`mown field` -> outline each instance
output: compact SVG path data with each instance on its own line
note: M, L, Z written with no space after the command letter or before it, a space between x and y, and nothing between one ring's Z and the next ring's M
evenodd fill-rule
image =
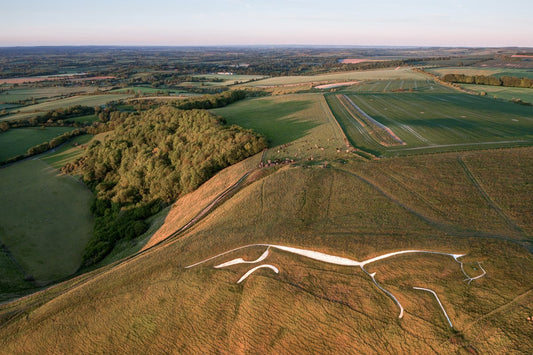
M212 111L216 114L222 116L230 124L236 124L243 127L252 129L266 136L269 141L270 147L276 147L267 153L267 159L281 159L288 158L297 160L312 157L316 159L334 156L337 148L345 147L342 134L338 127L321 94L296 94L290 95L249 99Z
M343 72L339 73L310 76L294 76L276 77L260 80L245 84L243 86L252 86L256 87L267 86L276 86L293 85L315 83L344 81L361 80L393 80L397 79L402 80L425 80L428 78L422 74L414 72L408 68L401 68L399 69L389 69L362 71Z
M85 95L49 101L42 103L28 106L18 109L16 113L6 116L1 117L0 120L28 119L40 113L44 113L50 110L60 108L64 108L77 105L88 106L90 107L103 105L111 101L116 101L132 97L132 94L102 94L98 95Z
M4 161L15 156L25 154L29 148L50 140L66 132L74 130L74 127L47 127L43 128L39 127L31 127L27 128L18 128L9 130L0 134L0 161Z
M0 169L2 213L0 213L0 238L26 273L34 278L38 284L44 284L69 275L75 272L79 266L84 248L92 232L92 217L89 211L89 206L92 195L90 191L77 180L69 176L59 176L56 170L38 159L32 159Z
M465 88L479 93L484 92L490 97L506 100L520 99L521 100L528 103L533 103L533 89L527 88L499 87L501 86L474 85L470 84L461 84L461 86Z
M98 276L85 275L36 295L0 307L0 313L27 307L24 313L0 328L0 344L7 353L34 352L48 348L60 353L95 352L104 349L112 353L210 353L223 349L228 353L282 353L288 350L312 352L352 353L354 349L367 353L469 353L527 353L533 331L525 319L532 311L531 275L533 271L533 257L515 240L515 233L501 217L489 223L497 227L500 238L484 232L489 228L482 223L495 218L472 209L491 210L490 205L459 164L457 158L464 158L472 174L483 184L492 176L482 172L484 162L491 162L507 155L513 157L518 150L476 152L471 158L456 154L433 155L381 160L370 163L350 161L346 164L334 164L332 169L285 167L258 179L243 189L179 239L151 250L116 267L98 271ZM488 275L470 283L465 282L459 264L447 256L407 255L381 261L368 267L380 284L394 294L406 309L403 319L398 319L398 306L373 284L370 277L357 268L330 265L273 249L265 262L277 266L281 273L260 269L241 284L235 283L251 266L242 264L220 269L213 269L215 264L241 257L252 261L264 253L265 247L243 249L194 268L184 269L189 265L227 250L252 243L270 243L294 246L359 260L398 250L421 249L464 254L464 269L473 276L481 273L478 260ZM496 195L504 194L516 200L527 201L524 184L512 185L494 183L495 190L485 190L512 222L518 223ZM498 170L504 177L523 176L530 182L531 166L521 162L531 158L531 148L525 148ZM455 327L451 329L432 295L412 289L416 286L435 290ZM413 189L406 191L397 188L398 182L382 180L381 174L367 175L369 169L389 173ZM452 189L448 201L440 201L447 186ZM447 184L458 179L459 189ZM433 192L429 185L443 186ZM409 170L416 172L411 183ZM434 217L442 207L444 214ZM532 221L524 221L530 230ZM522 212L532 213L530 206Z
M406 79L392 79L388 80L370 80L361 82L348 88L341 90L344 91L356 93L369 93L392 92L396 93L407 92L441 93L449 92L457 92L454 89L440 85L429 79L410 80Z
M514 144L531 144L533 132L532 119L533 109L529 107L456 92L427 93L358 93L342 92L362 110L373 118L389 128L407 144L405 146L386 149L365 139L351 117L339 104L335 95L328 95L327 100L340 123L346 130L353 144L379 151L395 154L454 149L475 148Z

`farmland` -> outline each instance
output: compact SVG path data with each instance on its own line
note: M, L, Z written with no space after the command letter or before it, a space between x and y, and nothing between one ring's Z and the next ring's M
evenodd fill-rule
M349 98L364 112L390 129L405 142L406 146L384 149L371 142L362 143L364 140L357 131L357 127L350 128L352 144L359 144L370 149L397 154L404 152L425 151L433 151L441 149L459 149L463 147L475 148L476 145L481 146L504 144L531 144L533 134L531 108L506 102L501 102L481 97L454 92L430 93L419 94L413 93L392 94L384 93L356 93L346 92L345 95ZM326 98L343 127L354 125L349 116L339 105L335 96L330 95Z
M11 129L0 134L0 161L4 161L16 156L25 154L29 148L50 140L66 132L72 131L74 127L48 127L44 128L38 127L31 127L27 128L23 128Z
M365 71L341 72L343 73L328 74L312 76L291 76L270 78L256 81L249 83L243 85L246 86L261 87L276 86L297 85L304 84L321 83L342 81L365 80L393 80L397 79L404 80L426 80L427 78L422 74L416 73L407 68L402 68L397 70L393 69L388 69Z
M490 97L506 100L520 99L521 100L528 103L533 103L533 89L525 88L502 87L498 86L477 85L469 84L461 84L461 87L480 93L484 92Z
M462 74L472 76L477 75L494 76L499 77L503 76L524 77L531 79L533 79L533 69L520 69L506 68L484 67L444 67L442 68L435 68L427 69L429 72L440 75L451 74Z
M78 181L69 176L58 177L57 171L38 159L21 162L0 170L0 178L2 182L0 189L0 199L2 203L2 212L0 216L1 233L0 238L27 274L32 276L38 284L45 284L74 273L80 264L84 246L91 234L92 220L88 208L91 197L90 191Z

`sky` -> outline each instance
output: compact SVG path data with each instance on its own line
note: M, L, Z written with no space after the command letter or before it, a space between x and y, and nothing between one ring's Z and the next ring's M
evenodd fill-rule
M341 45L396 46L512 46L533 47L533 1L529 0L461 0L420 1L382 0L339 0L333 1L319 0L130 0L0 0L0 46L69 45L248 45Z

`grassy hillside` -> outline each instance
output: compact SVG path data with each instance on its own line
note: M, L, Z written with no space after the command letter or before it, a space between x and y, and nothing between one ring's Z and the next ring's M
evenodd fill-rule
M24 312L0 327L0 348L7 353L92 353L102 351L113 353L277 353L291 351L346 353L410 353L527 352L533 331L524 319L532 312L531 274L533 270L533 259L530 253L518 244L473 233L481 227L464 220L445 219L447 223L473 232L456 233L433 221L430 208L407 204L408 198L360 173L369 163L354 162L329 168L284 167L247 186L205 218L189 233L122 263L56 286L45 292L0 307L0 312ZM399 320L397 307L360 269L331 265L280 251L273 251L266 261L280 268L279 276L268 270L259 270L240 285L235 281L251 267L243 264L216 270L211 266L239 257L249 260L257 258L265 249L259 247L244 249L191 269L183 267L230 249L252 243L273 243L295 246L360 260L397 250L416 248L464 254L465 270L474 275L480 272L478 260L488 275L467 284L458 264L446 256L406 255L380 261L367 267L382 285L396 295L407 311ZM431 176L437 186L455 178L455 174L435 163L421 173L420 180ZM530 167L520 163L522 158L531 158L532 149L525 149L523 157L509 162L506 169L519 175L530 176ZM431 288L437 292L453 323L454 329L449 327L433 296L414 290L414 286ZM470 214L471 206L463 205L459 198L445 205L456 214ZM527 199L522 189L500 185L502 192L521 200ZM457 155L449 154L440 159L443 165L457 162ZM403 158L394 163L399 168L407 168L414 158ZM477 152L481 160L494 160L493 151ZM372 162L379 168L388 169L391 159ZM471 194L469 188L455 192L464 198ZM440 198L427 192L426 200ZM415 158L431 161L431 156ZM471 166L474 160L464 158Z
M0 199L2 203L2 213L0 213L0 241L4 244L27 275L31 275L39 285L73 274L79 268L84 247L91 234L92 220L89 210L91 195L90 191L78 181L68 176L59 177L56 170L39 160L27 160L7 167L0 169Z
M266 136L272 149L266 154L265 159L283 159L288 158L297 160L310 158L317 159L322 159L336 155L336 149L345 147L344 137L328 107L322 94L296 94L290 95L249 99L212 111L224 118L229 124L236 124L245 128L250 128Z

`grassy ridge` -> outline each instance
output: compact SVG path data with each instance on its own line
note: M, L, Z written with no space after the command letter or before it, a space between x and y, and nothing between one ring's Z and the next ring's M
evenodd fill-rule
M524 316L532 312L530 286L533 261L531 254L517 245L493 238L453 235L419 217L426 212L416 207L415 214L401 205L410 200L392 191L386 194L357 177L365 163L354 163L331 169L286 167L246 187L179 240L156 249L113 269L35 309L30 308L27 319L21 318L0 328L0 345L9 353L42 351L47 348L62 353L109 351L113 353L159 353L163 352L208 353L223 349L229 353L250 352L280 353L286 350L349 353L355 348L370 352L453 353L475 348L479 352L527 352L531 331L523 328ZM360 260L390 251L413 248L465 253L465 267L471 274L479 271L476 261L481 261L489 276L469 284L465 283L458 264L444 256L404 256L370 265L369 272L376 272L376 279L397 296L407 310L404 319L398 320L398 308L358 269L329 265L274 250L266 261L281 268L278 276L267 270L259 270L239 286L234 282L251 267L243 264L218 270L211 267L217 263L239 257L249 260L257 258L265 248L250 248L192 269L183 268L207 257L244 244L265 242L299 246ZM430 287L437 292L453 322L455 331L449 328L433 298L411 287ZM433 179L437 184L455 176L434 163L419 178ZM39 296L35 295L1 308L15 310L37 299L45 299L68 285L58 285ZM470 212L459 203L448 206L458 214ZM526 168L517 161L505 167L512 172ZM396 165L405 168L414 158L402 158ZM457 155L448 154L440 162L457 162ZM493 159L491 152L476 152L485 160ZM386 169L389 159L371 163ZM430 163L434 156L423 156L415 158ZM459 190L458 195L465 196L472 191ZM468 222L456 221L458 225L468 228ZM531 148L524 153L531 157ZM61 326L55 321L60 316Z
M0 189L0 198L3 207L0 216L0 239L8 248L27 274L32 275L38 283L46 283L73 273L79 268L84 247L91 234L92 226L92 218L89 212L91 193L86 187L71 177L57 177L58 172L39 160L28 160L0 169L0 178L2 182Z
M47 127L43 128L39 127L31 127L29 128L23 128L11 129L0 134L0 161L4 161L9 159L18 155L26 154L28 149L59 136L66 132L73 131L76 127Z

